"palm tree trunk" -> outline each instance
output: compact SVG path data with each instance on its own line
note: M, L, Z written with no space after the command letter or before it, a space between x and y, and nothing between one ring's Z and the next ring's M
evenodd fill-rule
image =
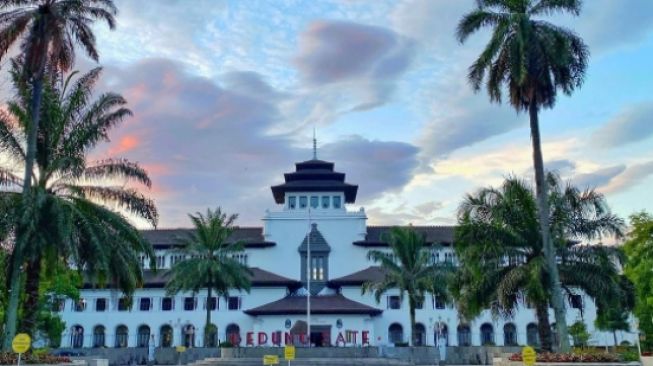
M536 316L538 320L538 333L540 340L540 346L543 350L548 351L552 351L552 334L549 319L548 306L547 302L542 304L536 304Z
M614 344L614 349L616 353L618 342L617 344L617 339L616 330L613 330L613 334Z
M16 333L16 328L21 286L21 278L22 270L21 272L22 262L19 260L20 256L15 252L12 256L11 268L9 286L10 284L9 297L6 309L5 320L5 325L3 339L2 350L6 352L10 352L13 339ZM14 252L18 249L15 247Z
M409 296L409 304L410 326L410 341L409 345L414 346L416 341L415 322L415 303L411 296Z
M204 346L206 349L208 342L209 344L209 339L210 335L209 332L211 328L211 296L212 290L211 286L208 286L207 291L206 315L206 323L204 331Z
M32 91L30 111L31 123L27 138L27 148L25 160L25 168L23 184L23 204L26 205L30 203L33 169L36 153L36 146L39 127L40 112L43 84L43 75L45 68L47 53L47 46L48 42L45 28L46 24L45 15L42 14L35 27L37 34L33 35L36 39L35 43L40 43L40 49L33 50L34 55L28 55L27 59L31 60L33 56L38 59L35 69L31 70L25 74L30 75L32 84ZM18 306L19 304L21 267L24 259L23 246L17 244L12 255L12 262L13 268L10 279L10 295L6 312L5 323L5 330L2 349L8 352L11 348L11 343L16 332ZM22 242L26 245L26 240L21 240L17 237L16 243Z
M32 275L26 277L25 290L25 299L22 305L22 318L20 327L20 331L28 334L33 335L36 327L39 301L39 291L41 267L41 260L37 259L28 261L25 272Z
M536 191L538 206L539 222L547 268L550 281L550 285L552 296L551 302L554 309L560 349L563 352L568 352L570 347L569 343L565 309L564 304L554 248L550 235L548 196L547 187L544 172L543 161L540 138L538 115L538 106L533 102L529 106L530 123L533 151L533 156L535 175Z

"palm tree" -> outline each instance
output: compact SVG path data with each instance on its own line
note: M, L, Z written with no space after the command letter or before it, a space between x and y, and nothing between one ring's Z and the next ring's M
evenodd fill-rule
M452 288L461 313L468 318L474 317L485 309L489 309L496 315L511 316L519 304L533 306L536 312L541 348L551 350L551 330L549 322L550 274L546 266L546 255L540 232L540 223L535 196L531 187L520 179L508 178L499 189L491 188L482 189L476 194L467 196L458 211L458 226L456 230L455 249L461 263ZM602 195L592 190L581 191L569 184L563 185L557 175L547 174L547 183L550 188L548 199L549 224L553 237L563 290L571 296L579 289L592 298L599 306L621 294L618 266L615 260L618 256L614 248L598 245L581 245L582 240L594 240L606 235L622 236L625 224L621 219L611 214Z
M27 131L23 182L22 187L24 198L23 219L30 219L29 214L35 212L28 207L36 199L27 197L32 193L34 163L36 156L44 77L48 64L51 72L68 72L74 63L76 45L81 46L89 57L96 61L99 57L96 47L96 42L91 23L97 20L105 21L111 30L116 26L114 17L117 12L112 0L7 0L0 3L0 62L15 44L19 44L23 62L22 79L31 86L31 94L28 112L29 119L25 119ZM21 238L17 238L11 261L14 272L9 273L11 291L6 318L6 333L12 337L15 331L19 298L19 279L25 240ZM19 235L27 229L18 229L15 234ZM4 339L5 350L11 340Z
M229 240L234 229L233 225L238 215L227 215L219 207L213 211L209 208L205 215L198 212L194 215L189 215L195 230L191 232L184 238L180 238L181 247L177 252L184 256L182 260L176 263L167 274L170 278L166 286L167 292L172 295L182 291L188 291L196 293L205 287L207 292L206 317L206 323L204 333L204 345L209 344L212 326L211 319L211 308L212 294L227 297L230 289L249 291L251 286L250 278L251 272L247 267L236 260L233 256L244 251L244 244L240 242L233 242Z
M477 0L478 7L463 17L457 28L457 38L463 44L471 34L483 27L492 27L491 39L476 61L470 67L468 77L475 91L480 91L484 81L491 100L500 104L504 87L509 92L510 103L517 112L525 111L529 112L540 228L546 259L546 267L550 274L552 302L555 312L562 351L568 351L569 345L562 292L553 246L550 236L548 220L547 189L541 148L538 116L540 109L554 107L557 90L569 95L583 83L589 52L582 39L571 31L537 18L559 12L568 12L578 16L581 6L581 0Z
M411 346L417 340L415 328L415 311L418 304L423 304L426 292L430 292L435 296L447 297L446 286L448 276L451 272L449 263L434 263L431 259L431 254L425 246L423 237L410 228L393 228L386 239L391 249L390 253L378 250L369 250L368 259L380 264L385 273L384 279L379 282L367 282L362 285L362 294L373 292L377 302L379 302L383 294L390 290L395 289L399 290L400 298L402 302L407 294L408 298L411 332Z
M45 257L49 260L65 259L78 268L85 270L92 280L104 283L111 280L128 294L141 282L142 273L138 255L153 257L153 249L123 214L144 219L153 225L157 223L158 215L153 202L133 188L133 184L152 185L147 173L138 165L123 159L109 159L93 162L87 162L87 154L100 142L108 139L108 131L132 113L125 106L126 102L121 96L113 93L105 93L92 100L94 86L99 78L101 69L97 68L73 81L74 73L63 82L46 82L40 112L43 123L37 142L36 168L32 172L32 204L19 206L30 210L21 222L29 225L17 225L14 231L15 244L12 256L18 255L17 248L22 247L23 251L19 261L12 259L10 273L19 272L24 260L30 264L30 275L27 279L23 318L25 326L29 329L33 326L38 295L38 283L41 264ZM28 84L21 80L18 65L14 65L14 81L18 87L17 99L8 103L8 112L0 114L0 144L8 159L6 166L0 166L0 188L4 188L0 196L20 202L20 189L26 183L13 172L26 164L26 150L20 142L25 140L30 123L30 92ZM7 315L4 343L5 348L10 346L15 328L15 319ZM7 307L7 313L17 310L13 306L11 301ZM21 290L12 281L12 289Z

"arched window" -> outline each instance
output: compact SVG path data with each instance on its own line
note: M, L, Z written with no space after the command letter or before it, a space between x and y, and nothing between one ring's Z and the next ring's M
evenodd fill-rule
M160 329L160 345L163 349L164 348L172 347L173 343L173 330L171 326L169 325L163 325Z
M531 346L539 346L539 339L538 328L537 324L533 323L529 323L526 328L527 338L527 344Z
M93 347L98 348L104 347L106 346L105 337L105 327L101 325L99 325L94 328L93 333Z
M115 347L118 348L126 348L128 345L128 330L127 326L123 325L121 325L116 328Z
M459 325L457 329L458 341L458 346L471 346L471 331L469 326L467 325Z
M183 330L183 345L190 348L195 346L195 327L191 324L187 324L187 325L183 327L182 332Z
M512 323L508 323L503 326L504 337L504 346L516 346L517 344L517 335L516 326Z
M82 348L84 344L84 329L82 326L78 325L74 325L71 329L71 344L72 348Z
M481 345L493 345L494 343L494 338L493 329L492 325L488 323L485 323L480 327Z
M418 322L415 326L415 335L414 346L424 346L426 342L426 331L424 325Z
M389 326L388 331L388 339L390 343L402 343L404 340L403 332L403 328L400 324L396 323L394 323Z
M444 342L444 343L447 347L449 344L448 328L446 324L444 323L436 323L435 327L434 336L434 343L437 347L440 343L438 342Z
M138 328L137 343L137 347L148 347L149 343L150 335L150 327L146 325L142 325Z
M235 346L240 345L241 341L240 333L240 329L238 325L231 323L233 324L229 324L226 328L226 338L231 344Z
M206 337L205 338L204 337L205 341L204 347L217 347L218 345L217 336L218 332L217 331L217 327L215 324L211 324L208 328L208 332Z

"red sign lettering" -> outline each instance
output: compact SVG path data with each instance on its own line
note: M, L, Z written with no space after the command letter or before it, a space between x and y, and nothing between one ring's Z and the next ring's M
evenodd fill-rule
M362 344L365 345L369 345L369 331L362 331Z
M259 332L258 335L258 345L263 345L267 343L268 339L268 338L267 334L263 332Z
M247 332L246 337L246 345L249 346L253 346L254 344L253 335L255 334L252 332Z

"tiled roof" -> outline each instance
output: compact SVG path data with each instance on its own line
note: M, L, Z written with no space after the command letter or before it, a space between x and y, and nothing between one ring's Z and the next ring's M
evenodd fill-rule
M179 245L179 239L186 237L186 236L195 229L165 229L143 230L141 232L145 238L153 245L155 249L163 249ZM236 227L229 239L230 242L243 241L247 248L257 248L268 247L276 245L274 242L265 241L262 227Z
M344 192L345 203L354 203L358 189L357 185L350 184L345 182L345 174L334 171L334 163L314 159L294 164L296 168L295 172L285 173L284 178L285 182L271 187L272 192L276 203L281 204L285 202L285 194L289 192Z
M315 296L311 297L311 314L355 314L378 315L383 312L382 310L351 300L340 294L330 295ZM306 304L307 300L305 296L288 296L284 298L255 308L243 311L247 314L255 316L260 315L281 315L302 314L306 314Z
M278 275L261 269L257 267L253 267L249 269L252 273L251 278L252 287L284 287L297 288L301 286L301 282ZM147 270L143 271L143 288L163 288L169 279L169 269L162 269L157 271ZM84 288L91 288L92 284L89 281L84 284Z
M361 285L366 282L378 282L382 281L385 275L385 271L382 267L378 266L370 266L370 267L354 273L328 281L328 286L336 288L342 286L357 286Z
M427 245L450 245L453 243L455 226L402 226L405 228L409 228L415 231L419 234L423 236ZM384 240L384 238L395 226L368 226L365 240L357 241L352 244L365 247L383 247L388 245Z
M310 237L311 252L320 252L324 253L326 252L330 252L331 249L329 245L326 240L318 229L316 223L311 224L311 229L310 233L305 236L301 244L298 249L299 252L303 253L307 251L308 240Z

